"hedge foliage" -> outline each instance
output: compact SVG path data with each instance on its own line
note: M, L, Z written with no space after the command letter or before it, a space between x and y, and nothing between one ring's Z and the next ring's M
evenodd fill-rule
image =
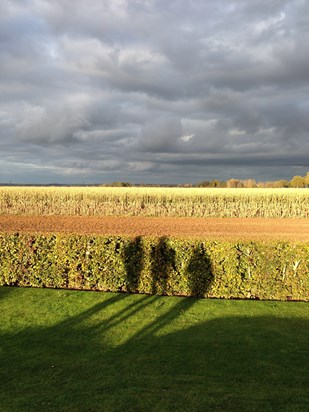
M121 291L167 295L178 295L223 298L245 298L285 300L309 300L309 244L305 242L295 243L285 241L275 242L259 242L245 241L241 242L166 238L153 238L108 236L20 234L0 234L0 284L34 287L69 288L76 289L110 291Z

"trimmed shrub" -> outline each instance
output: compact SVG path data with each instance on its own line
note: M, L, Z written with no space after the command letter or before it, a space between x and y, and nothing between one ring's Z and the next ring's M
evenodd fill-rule
M0 234L0 284L33 287L67 288L86 290L117 291L126 292L220 298L242 298L280 300L309 300L309 244L305 242L245 242L187 239L138 237L134 238L113 236L59 235Z

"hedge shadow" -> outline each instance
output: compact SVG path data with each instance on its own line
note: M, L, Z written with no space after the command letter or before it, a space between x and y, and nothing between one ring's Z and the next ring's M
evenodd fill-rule
M151 287L151 294L157 294L166 295L168 287L168 280L170 275L173 270L176 270L175 254L175 250L168 244L168 239L165 237L161 237L155 245L151 246L150 257L150 265Z
M138 292L139 283L141 274L144 264L143 262L144 258L144 253L142 237L138 236L127 244L124 248L123 255L123 263L125 268L126 276L126 281L125 279L126 287L127 292Z
M190 260L186 269L188 282L188 286L190 291L191 296L198 297L205 297L209 291L214 280L214 276L213 272L212 263L204 247L203 243L198 243L194 249Z

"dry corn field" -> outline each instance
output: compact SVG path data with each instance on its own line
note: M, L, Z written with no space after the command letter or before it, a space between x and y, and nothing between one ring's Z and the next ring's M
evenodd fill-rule
M49 216L53 215L72 216L132 216L155 217L203 217L228 218L232 217L245 218L309 218L309 189L231 189L187 188L119 188L95 187L0 187L0 215L32 215Z
M304 241L309 241L309 189L245 189L137 188L77 187L1 187L0 192L0 232L51 232L118 235L197 237L220 239L274 239Z

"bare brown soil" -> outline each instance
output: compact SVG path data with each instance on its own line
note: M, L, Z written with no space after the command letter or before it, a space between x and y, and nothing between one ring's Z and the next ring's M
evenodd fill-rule
M0 219L0 232L5 233L21 232L26 233L58 233L116 235L145 236L157 236L194 237L210 239L278 240L309 241L309 219L294 219L230 218L172 218L116 217L46 216L24 216L2 215Z

